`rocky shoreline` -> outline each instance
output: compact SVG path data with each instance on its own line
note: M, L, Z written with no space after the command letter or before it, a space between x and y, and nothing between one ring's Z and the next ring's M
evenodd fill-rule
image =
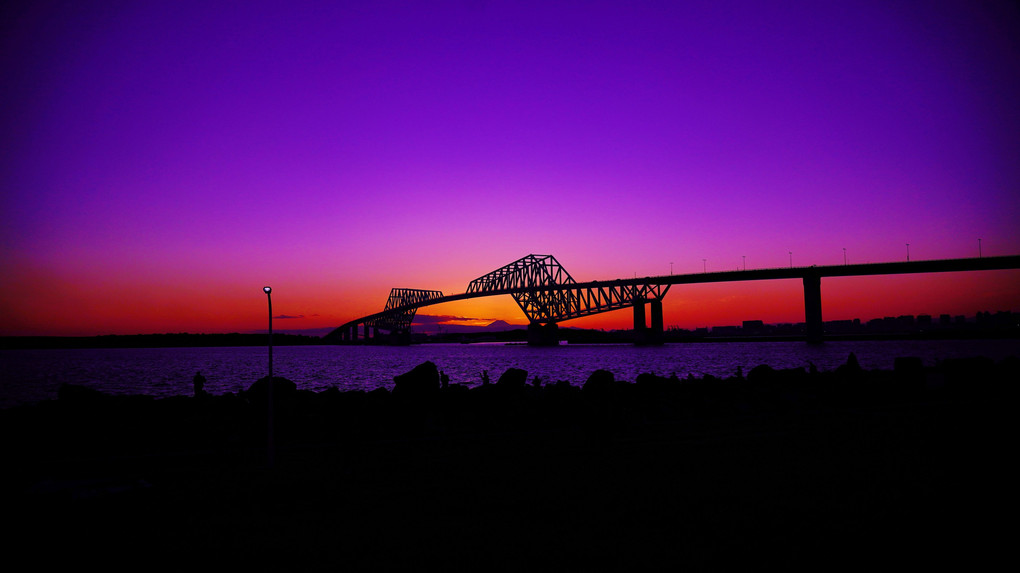
M621 382L605 371L594 371L582 388L563 383L529 384L526 371L511 368L492 383L474 388L444 384L434 364L425 363L396 379L393 392L302 391L283 378L274 379L274 462L267 465L267 378L236 394L156 399L144 396L114 396L66 385L55 400L0 411L7 471L4 486L12 522L18 525L11 548L42 555L59 546L82 559L129 567L137 554L158 555L167 569L184 569L195 563L302 570L415 568L427 564L455 570L583 570L685 566L709 570L744 564L829 569L861 564L980 563L1004 537L982 515L998 505L1015 378L1020 360L953 359L925 369L917 359L899 358L893 371L866 371L853 359L831 373L760 366L740 376L678 379L647 375Z

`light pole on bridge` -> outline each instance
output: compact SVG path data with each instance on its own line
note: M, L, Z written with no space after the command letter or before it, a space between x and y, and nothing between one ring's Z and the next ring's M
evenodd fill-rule
M742 266L744 271L746 271L746 255L742 255Z
M790 268L793 268L792 257L792 251L788 251L789 254Z
M705 258L703 258L703 270L706 274L707 272L707 259Z
M673 262L670 262L670 274L672 277L673 273Z
M909 248L910 244L908 243L906 243L907 257L906 259L909 263L910 257Z
M979 256L979 258L983 258L982 255L981 238L978 238Z
M273 411L273 377L272 354L272 321L271 286L265 286L263 290L267 296L268 308L268 364L267 407L267 460L270 467L274 466L275 450L274 444Z
M846 248L843 248L844 262L845 267L847 264L847 257Z

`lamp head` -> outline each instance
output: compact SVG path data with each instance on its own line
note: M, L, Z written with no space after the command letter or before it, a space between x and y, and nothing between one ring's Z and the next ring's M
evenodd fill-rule
M270 286L266 286L262 288L264 289L263 290L267 295L271 293L271 288Z

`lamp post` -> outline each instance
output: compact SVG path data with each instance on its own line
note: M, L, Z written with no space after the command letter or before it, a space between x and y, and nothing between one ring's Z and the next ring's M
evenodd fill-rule
M793 268L792 257L792 251L788 251L790 264L790 268Z
M906 259L909 263L910 258L909 249L910 244L908 243L906 243L907 257Z
M844 262L845 267L847 264L847 257L846 248L843 248Z
M670 262L670 274L672 277L673 273L673 262Z
M703 270L706 274L707 272L707 259L703 258Z
M272 311L271 292L272 290L270 286L264 286L263 290L267 296L268 308L268 374L271 379L273 374L272 359Z
M742 266L744 271L746 271L746 255L742 255Z
M981 240L979 237L978 241L979 251L979 258L982 258L982 253Z
M272 319L271 286L264 286L263 290L267 296L268 310L268 368L267 401L267 452L268 464L271 468L274 464L275 452L274 442L273 388L272 344Z

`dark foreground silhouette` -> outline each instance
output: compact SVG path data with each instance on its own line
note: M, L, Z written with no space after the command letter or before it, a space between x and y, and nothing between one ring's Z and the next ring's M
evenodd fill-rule
M302 391L285 378L273 378L276 454L274 467L266 467L267 378L238 395L211 396L196 386L195 397L110 396L75 385L62 387L57 400L0 411L5 466L4 487L11 557L21 553L39 565L61 556L114 568L406 569L432 566L452 570L622 570L669 566L708 569L771 565L811 570L908 567L937 563L981 568L1006 544L1008 530L995 527L994 513L1005 511L1005 467L1011 462L1013 390L1020 360L948 360L931 369L911 358L897 359L895 371L863 371L852 357L833 373L756 367L744 376L677 379L644 374L632 382L615 380L610 371L594 371L583 386L529 381L525 370L508 369L495 382L472 388L446 382L428 361L396 379L393 392Z

